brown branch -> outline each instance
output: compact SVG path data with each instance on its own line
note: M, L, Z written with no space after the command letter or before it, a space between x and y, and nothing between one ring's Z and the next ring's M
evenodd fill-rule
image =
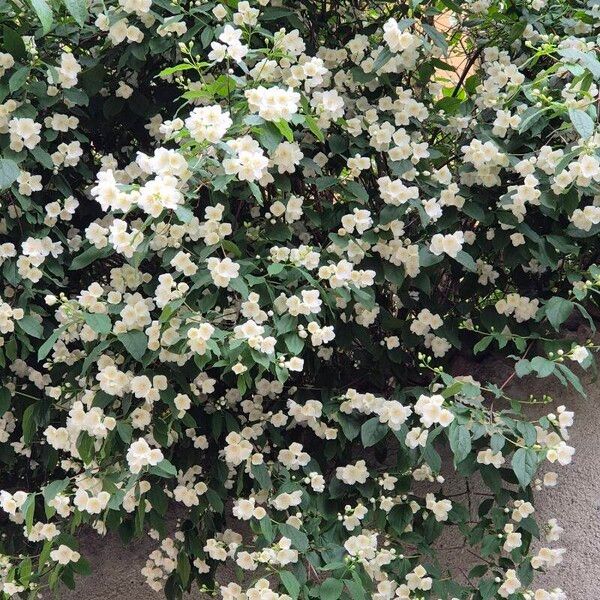
M452 97L456 97L458 94L471 69L483 51L485 47L481 46L471 56L467 62L465 67L452 93Z

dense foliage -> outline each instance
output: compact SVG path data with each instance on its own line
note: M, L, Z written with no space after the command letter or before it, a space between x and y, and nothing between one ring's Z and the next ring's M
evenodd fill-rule
M449 375L453 355L504 352L514 363L516 376L554 377L584 393L573 366L591 366L593 345L566 340L561 327L572 317L593 323L600 286L597 236L600 226L598 4L563 0L297 1L257 1L92 0L0 0L0 262L3 279L0 301L0 436L1 486L0 594L34 598L43 588L59 589L90 569L78 548L77 529L88 524L98 532L117 531L124 541L148 532L157 542L143 572L151 587L174 599L196 585L225 600L362 599L563 600L563 591L538 589L534 573L560 563L559 524L537 522L532 491L556 484L555 472L537 476L541 463L569 464L574 451L567 441L573 413L550 398L509 398L506 385ZM468 574L449 570L435 543L450 526L464 543ZM487 489L470 504L444 490L446 474L467 478L479 473ZM548 403L547 415L533 421L522 409L528 403Z

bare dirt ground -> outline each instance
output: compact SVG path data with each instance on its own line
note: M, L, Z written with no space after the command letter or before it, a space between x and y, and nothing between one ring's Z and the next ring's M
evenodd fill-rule
M540 522L554 517L565 530L560 545L568 550L563 563L547 574L539 576L535 583L548 588L560 587L567 593L570 600L595 600L600 589L600 437L597 432L600 421L600 386L587 374L583 379L588 396L584 398L571 389L567 390L557 380L529 378L521 380L515 378L507 389L513 397L524 398L531 394L539 397L543 394L549 394L556 400L552 405L531 407L530 412L537 415L550 412L562 403L575 412L575 423L571 431L571 444L577 448L573 463L567 467L558 467L559 486L539 493L537 508ZM75 591L61 590L57 596L62 600L158 600L164 596L153 592L146 585L140 571L147 557L157 544L149 539L137 541L124 548L118 539L110 537L103 539L94 534L84 534L81 539L81 552L91 563L93 571L91 576L81 579ZM455 374L471 374L480 379L502 383L512 371L506 362L492 359L480 364L458 360L454 369ZM468 569L466 554L456 550L456 541L449 539L443 543L448 564L459 572ZM449 479L448 485L460 488L462 482ZM204 596L197 592L187 597L201 600ZM221 578L226 579L228 574L223 573Z

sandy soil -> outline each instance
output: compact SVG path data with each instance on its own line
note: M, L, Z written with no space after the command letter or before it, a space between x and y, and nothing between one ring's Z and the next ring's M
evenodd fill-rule
M538 516L542 522L555 516L565 530L561 543L567 550L563 563L551 572L537 577L538 586L560 587L567 593L570 600L595 600L600 589L600 442L598 434L600 419L600 387L590 376L583 376L588 398L583 398L571 389L566 390L557 380L529 378L521 380L515 378L509 388L511 395L523 398L531 394L540 396L544 393L550 394L555 400L554 406L564 404L576 414L574 426L571 431L571 442L577 449L571 466L558 468L560 486L540 493L537 504ZM76 591L61 590L57 596L62 600L157 600L164 596L152 592L145 584L140 571L148 555L156 546L150 539L137 541L124 548L116 538L100 539L94 534L84 534L81 538L81 551L91 563L93 571L91 576L81 579ZM484 380L503 382L511 371L508 365L495 359L479 365L462 361L455 365L455 374L473 374ZM465 554L456 550L456 543L450 538L442 543L446 550L448 565L465 568ZM553 408L537 406L531 409L532 414L549 413ZM449 480L448 486L460 486L462 482ZM196 593L188 597L200 600L203 596Z

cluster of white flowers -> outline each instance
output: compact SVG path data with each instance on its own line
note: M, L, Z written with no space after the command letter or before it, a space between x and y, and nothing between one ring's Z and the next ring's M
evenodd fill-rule
M300 94L294 91L290 88L286 89L280 88L275 86L267 88L260 86L244 92L248 103L249 109L254 112L267 121L271 121L275 122L280 120L289 121L293 115L297 113L299 106L300 98Z
M165 459L160 449L156 448L152 449L144 438L140 438L129 446L126 457L131 473L139 473L143 467L150 465L155 466Z
M36 123L33 119L25 117L21 118L15 117L8 122L10 138L10 148L18 153L25 148L32 150L40 143L41 139L40 135L42 124Z
M0 333L5 334L10 333L15 331L15 323L24 318L24 311L22 308L12 307L0 298Z
M429 249L435 255L440 255L444 253L453 258L456 258L458 254L462 249L465 240L464 233L460 231L450 234L436 234L432 237Z
M445 400L442 395L437 394L430 396L420 395L414 407L414 411L420 417L420 421L425 428L429 428L436 424L446 427L450 425L454 419L454 414L448 409L443 407Z
M13 67L15 63L13 56L9 53L3 52L0 55L0 77L4 75L5 72Z
M62 471L59 493L51 483L42 493L0 490L0 506L29 542L51 542L50 560L63 567L81 560L51 518L76 516L102 534L115 525L117 510L155 524L171 502L191 519L151 555L142 572L153 590L186 585L221 562L261 574L278 572L284 577L225 584L213 592L228 600L292 600L309 549L323 561L340 557L353 573L357 562L374 584L373 600L408 600L437 592L435 570L396 553L393 535L442 528L438 523L461 523L461 504L444 496L440 459L432 444L448 439L458 465L465 457L495 485L499 469L512 466L521 484L528 477L510 457L517 447L533 460L569 465L575 449L567 443L574 414L561 405L531 426L485 403L491 395L504 396L504 388L449 375L438 360L462 345L456 326L484 336L483 343L518 344L542 330L545 301L555 290L544 279L563 271L577 300L599 284L572 267L584 232L592 238L600 221L600 140L592 119L597 86L566 79L558 92L541 77L522 91L530 49L552 41L532 19L508 51L488 44L457 83L443 72L473 13L488 16L493 0L470 1L451 20L451 40L414 4L407 19L389 18L376 30L371 12L339 15L369 28L329 47L302 38L306 23L280 3L241 1L185 11L150 0L121 0L91 9L101 44L80 58L77 43L60 44L49 62L37 36L25 40L25 50L43 74L47 102L38 113L34 96L13 93L23 69L38 77L17 53L0 53L0 77L9 82L0 109L0 129L16 168L2 167L2 179L10 179L0 224L0 263L6 281L0 301L0 360L7 365L0 400L0 442L38 474L50 454ZM165 106L146 123L144 137L118 131L128 143L108 151L110 140L90 139L87 106L102 48L123 44L97 97L105 117L115 110L142 116L169 85L185 86L187 105ZM564 600L562 591L528 590L516 561L525 551L535 507L511 490L514 502L492 519L499 551L514 555L515 570L498 562L497 593L504 599L518 593L528 600ZM593 29L587 22L566 24L575 33L563 45L578 80L595 48L575 36ZM588 367L593 344L569 344L545 364L572 382L565 358ZM159 54L184 60L149 84L136 66ZM0 555L0 590L10 594L25 591L16 581L27 569ZM534 570L560 563L563 550L543 547L530 560ZM394 440L398 465L383 464L365 448ZM546 113L573 120L539 142ZM529 483L539 489L557 484L551 472ZM563 528L549 521L546 541L557 541ZM87 181L69 194L69 171ZM522 149L522 128L534 127L531 144ZM218 524L230 508L237 531ZM408 486L416 481L428 491L416 496ZM342 535L339 543L321 534L334 530ZM48 522L30 520L40 515L43 502ZM544 1L534 0L529 9L540 12ZM98 173L88 188L90 166ZM37 397L50 407L39 413Z
M80 560L80 556L79 552L73 550L69 547L63 544L62 544L55 549L50 552L50 559L62 565L66 565L72 562L77 562Z
M189 116L185 121L185 125L189 131L190 135L199 143L205 142L216 143L222 139L232 124L232 120L227 112L223 112L219 105L194 108L191 112Z
M357 482L362 484L366 482L369 475L369 473L364 460L359 460L354 464L350 464L344 467L337 467L336 472L336 477L348 485L355 485Z
M242 29L236 29L227 23L218 38L218 42L215 41L211 43L211 51L208 56L210 60L220 62L230 57L234 61L239 62L243 60L248 51L248 45L241 43Z
M153 551L150 555L144 567L141 572L150 588L156 591L162 590L169 575L176 569L177 565L178 548L172 538L166 537L162 541L159 549Z
M506 297L501 299L496 302L495 307L498 313L509 316L514 315L515 320L518 322L523 322L534 318L539 308L539 299L533 299L514 293L509 293Z

